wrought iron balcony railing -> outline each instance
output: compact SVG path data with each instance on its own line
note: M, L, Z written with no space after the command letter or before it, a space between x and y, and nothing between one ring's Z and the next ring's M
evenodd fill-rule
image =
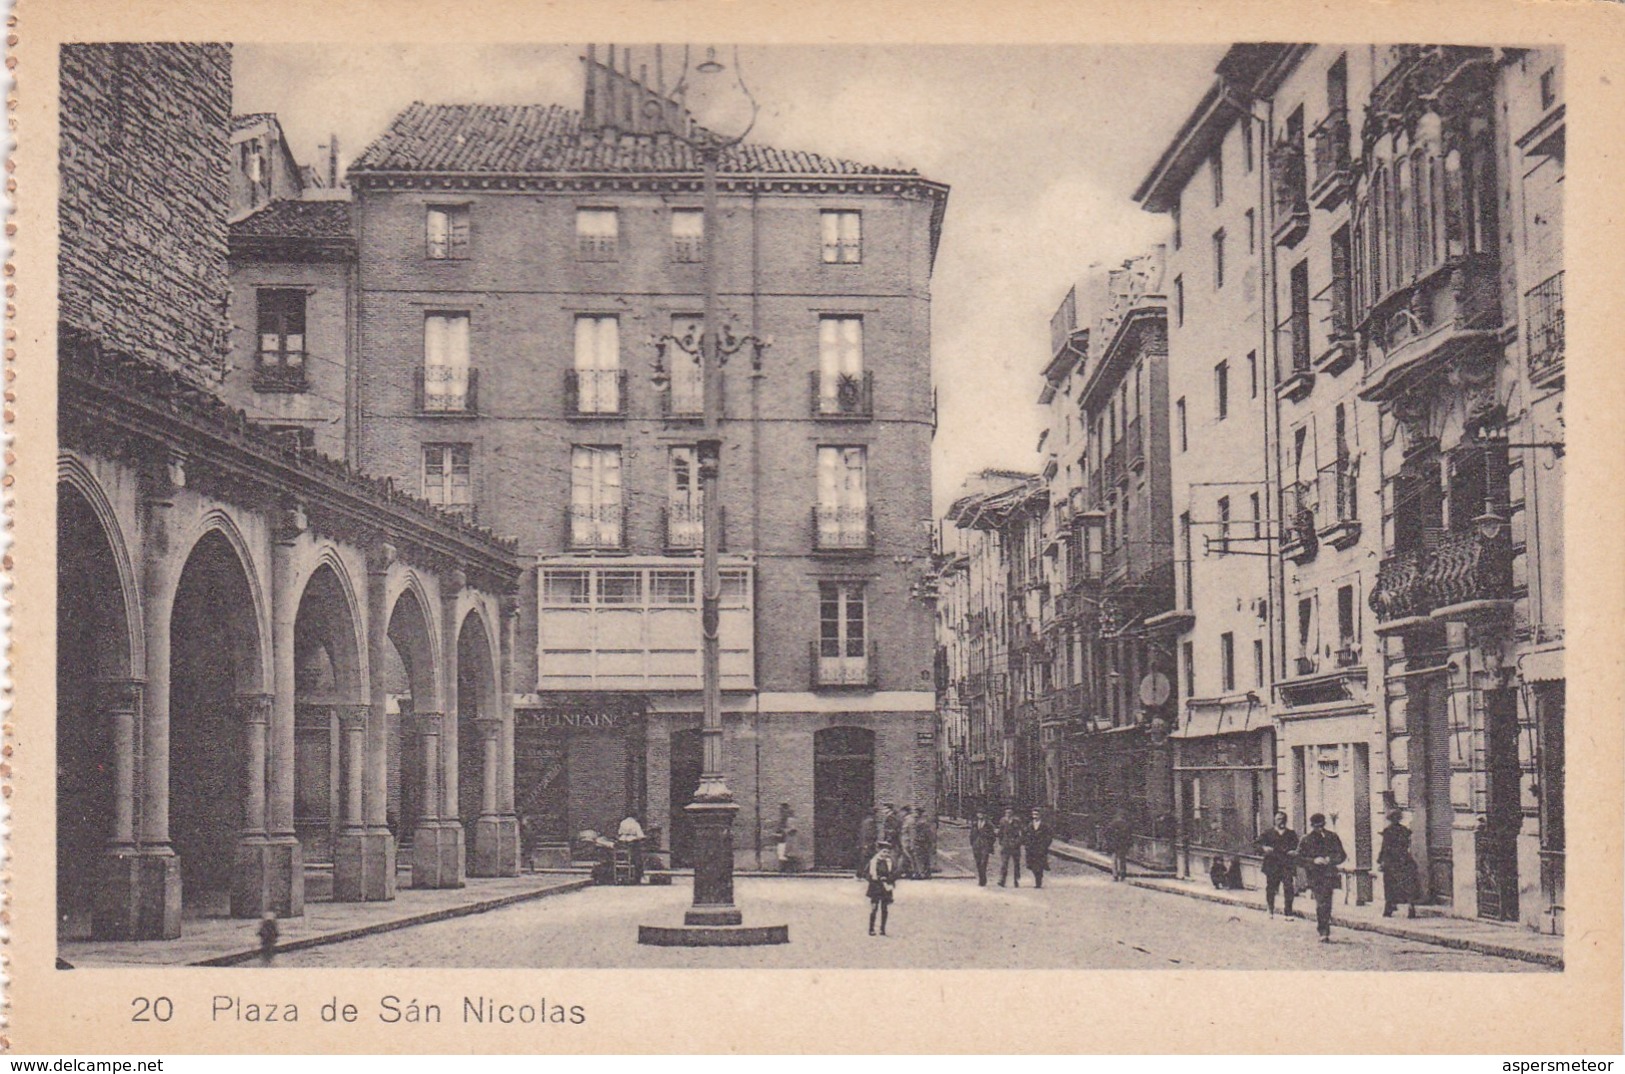
M1300 481L1284 486L1282 490L1282 522L1283 528L1282 555L1297 562L1303 562L1313 557L1318 550L1316 484L1311 481Z
M703 546L704 513L702 503L674 502L661 510L662 528L666 551L675 553L700 551ZM719 508L719 548L726 551L726 507Z
M671 418L698 418L703 416L704 388L702 369L699 364L689 360L676 361L661 392L661 404L664 416Z
M573 551L620 551L625 549L625 505L617 504L569 504L565 510L568 545Z
M879 662L877 642L872 641L854 646L851 642L832 641L827 643L815 640L809 643L809 684L813 689L828 688L874 688L878 683ZM855 655L850 651L855 647L860 651Z
M479 370L455 366L426 366L416 370L414 387L416 412L421 415L441 415L472 416L478 414Z
M1377 583L1370 601L1380 623L1425 616L1437 610L1480 601L1497 601L1510 599L1512 586L1512 558L1510 538L1504 532L1492 539L1474 530L1451 531L1436 529L1427 531L1422 547L1394 553L1380 561Z
M627 394L627 375L625 370L613 369L570 369L565 372L566 413L575 416L618 416L625 413Z
M1283 138L1272 147L1270 157L1273 179L1273 204L1275 216L1274 240L1276 244L1291 247L1301 240L1308 230L1309 206L1306 185L1305 153L1301 138Z
M1333 208L1347 195L1351 178L1350 153L1350 127L1346 109L1336 109L1325 116L1312 132L1314 151L1314 175L1311 195L1316 205L1325 208Z
M823 552L866 552L872 550L874 539L874 511L872 506L838 506L821 504L813 506L811 513L814 549Z
M812 416L830 418L863 419L873 416L873 374L867 371L857 374L846 374L830 377L819 371L809 373Z

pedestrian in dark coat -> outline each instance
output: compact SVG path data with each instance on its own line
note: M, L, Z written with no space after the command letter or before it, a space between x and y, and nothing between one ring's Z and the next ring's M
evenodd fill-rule
M1000 886L1006 886L1010 873L1014 873L1014 886L1019 888L1022 846L1024 837L1023 825L1016 819L1013 808L1005 808L999 826L998 838L1001 854L1001 873Z
M1392 916L1399 903L1407 904L1409 918L1416 918L1416 902L1420 895L1420 877L1416 862L1410 851L1412 831L1402 823L1402 813L1397 809L1386 814L1390 824L1382 830L1378 861L1383 874L1384 896L1384 917Z
M857 857L855 875L861 879L865 878L866 869L876 850L879 838L879 828L876 814L865 815L859 826L857 844Z
M1347 856L1339 836L1325 828L1325 815L1317 813L1310 818L1311 832L1300 841L1298 852L1307 874L1308 884L1316 900L1317 928L1322 943L1330 941L1333 892L1341 886L1339 866L1346 860Z
M1048 865L1050 846L1053 839L1053 832L1049 825L1043 821L1041 810L1033 809L1031 815L1031 821L1025 828L1023 834L1023 845L1028 867L1032 874L1036 888L1042 888L1043 877Z
M897 875L897 865L888 842L883 840L865 870L868 881L867 894L871 904L869 920L869 935L875 935L876 916L879 916L879 934L885 937L890 904L893 900Z
M1112 858L1113 882L1125 880L1127 858L1133 842L1131 829L1123 812L1118 811L1107 824L1104 833L1106 849Z
M929 814L917 809L918 825L919 859L918 864L921 871L921 878L930 879L933 874L937 835L934 821Z
M901 819L894 807L891 803L886 803L882 810L879 837L890 843L893 848L895 854L901 842Z
M1287 813L1278 810L1274 818L1274 827L1266 831L1258 837L1257 844L1263 852L1262 866L1266 881L1265 896L1270 915L1274 916L1277 891L1283 892L1285 917L1289 919L1296 917L1293 907L1296 891L1295 873L1299 836L1287 825Z
M977 873L979 886L986 886L989 860L998 840L998 827L984 810L978 810L970 832L970 843Z

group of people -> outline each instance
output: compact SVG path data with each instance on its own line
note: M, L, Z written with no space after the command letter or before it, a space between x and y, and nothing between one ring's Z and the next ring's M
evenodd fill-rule
M991 856L996 846L1000 853L999 886L1006 886L1012 879L1015 887L1019 887L1023 855L1036 888L1042 888L1044 874L1047 870L1053 831L1043 818L1041 809L1032 809L1029 821L1018 820L1013 807L1006 807L996 825L985 810L978 810L970 831L970 841L980 886L986 886Z
M1288 825L1286 812L1276 812L1273 828L1265 831L1256 842L1263 853L1266 905L1273 918L1278 893L1284 894L1284 911L1287 918L1297 917L1293 909L1300 869L1316 903L1317 930L1322 942L1330 941L1333 892L1341 887L1340 865L1348 858L1338 834L1327 829L1325 815L1317 813L1309 818L1310 832L1301 838ZM1412 831L1402 823L1402 812L1393 809L1386 815L1389 823L1382 833L1377 863L1383 874L1384 896L1384 916L1392 916L1399 905L1407 904L1409 917L1416 917L1416 903L1422 892L1419 872L1410 851Z
M934 871L936 833L932 818L922 809L906 806L899 812L889 803L884 803L873 814L864 818L859 830L858 878L867 882L866 893L870 903L869 934L883 936L887 935L889 909L895 895L897 881L901 879L929 879Z

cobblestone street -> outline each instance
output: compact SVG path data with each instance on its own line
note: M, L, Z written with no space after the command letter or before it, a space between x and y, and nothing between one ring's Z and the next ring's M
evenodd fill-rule
M1114 883L1096 870L1060 861L1040 891L1024 876L1021 888L978 887L973 879L901 883L887 938L866 935L867 903L857 880L740 878L735 894L748 924L789 923L790 945L740 949L645 948L635 943L638 924L677 924L692 895L684 880L669 888L596 888L448 922L415 927L283 956L277 966L638 967L908 968L1283 969L1539 972L1539 966L1368 933L1338 930L1331 945L1317 943L1312 918L1291 921ZM948 837L949 863L963 855L956 838Z

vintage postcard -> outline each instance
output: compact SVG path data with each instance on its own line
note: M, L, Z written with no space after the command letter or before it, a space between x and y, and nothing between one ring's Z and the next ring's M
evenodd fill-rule
M1616 332L1625 10L1607 3L480 4L22 3L13 21L16 248L7 272L8 406L15 414L8 1045L17 1052L1620 1052L1621 488Z

